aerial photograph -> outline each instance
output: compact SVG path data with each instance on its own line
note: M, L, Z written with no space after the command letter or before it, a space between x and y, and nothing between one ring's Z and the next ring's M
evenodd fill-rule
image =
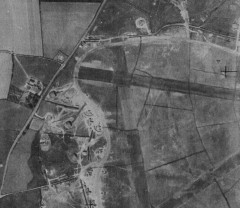
M240 0L0 0L0 199L0 208L240 208Z

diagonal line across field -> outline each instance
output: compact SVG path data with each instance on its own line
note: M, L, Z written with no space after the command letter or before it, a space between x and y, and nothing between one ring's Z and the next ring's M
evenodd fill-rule
M144 87L149 88L148 96L151 89L158 89L163 90L183 93L193 95L199 95L209 97L213 97L225 99L230 100L235 100L236 94L240 92L226 88L217 87L195 83L189 83L191 82L162 78L152 77L149 83L149 77L145 76L133 75L132 80L130 75L127 76L122 76L116 77L116 80L112 81L117 83L119 79L123 81L121 83L128 85L132 85ZM36 106L33 110L27 121L22 129L19 133L14 142L10 150L6 161L6 165L4 169L3 182L0 191L1 194L4 185L4 181L7 171L9 159L11 154L22 135L35 115L41 103L45 98L51 88L52 85L59 74L63 70L78 48L82 40L87 33L81 38L81 39L69 57L61 66L55 74L49 83L45 90ZM103 3L99 10L101 12L101 7L105 4ZM147 95L145 103L146 104L148 97ZM85 79L82 76L81 79Z

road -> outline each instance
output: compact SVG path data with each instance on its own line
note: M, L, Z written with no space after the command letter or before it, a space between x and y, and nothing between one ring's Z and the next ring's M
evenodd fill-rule
M222 88L194 83L189 83L189 80L183 81L160 78L151 78L147 76L134 75L131 80L131 75L124 75L124 76L108 72L103 72L110 75L99 76L101 73L100 69L94 69L91 73L92 77L95 77L93 73L97 73L98 81L110 82L119 85L128 86L132 85L149 88L151 79L151 88L169 91L178 92L189 94L189 93L203 96L220 98L224 99L233 100L236 94L240 94L240 92L232 89ZM66 61L62 64L48 84L28 119L16 138L8 154L5 167L4 168L3 180L0 191L1 195L4 184L4 180L6 176L8 165L9 159L14 149L22 135L26 130L39 108L40 105L47 95L57 77L66 66L75 53L79 47L81 43L86 37L89 30L96 20L98 15L102 9L106 2L106 0L102 4L89 28L86 32L82 37ZM98 47L90 49L87 53L82 56L80 62L86 57L89 53L104 47L109 46L125 45L138 42L140 37L132 37L126 39L126 35L122 37L119 37L119 40L127 39L124 41L116 42L112 42L112 40L116 40L117 37L110 39L107 43L105 39L101 41L106 43ZM211 43L206 43L198 41L193 40L189 40L182 39L191 43L198 43L200 44L218 48L219 50L223 50L238 56L240 54L233 50ZM142 39L143 43L147 43L152 41L161 40L174 40L170 37L166 37L148 36ZM92 79L86 71L86 77L84 77L84 73L80 75L75 73L76 78L80 76L81 79ZM177 41L181 41L179 38ZM87 68L84 70L90 70Z
M8 165L8 164L11 154L13 151L18 142L22 135L26 130L38 110L41 103L45 98L50 90L53 84L57 77L60 73L66 66L73 56L81 44L82 41L84 40L88 33L91 27L91 25L94 25L98 15L101 11L107 1L108 0L104 0L104 1L101 5L96 14L90 25L86 31L82 36L79 41L76 45L71 53L64 63L62 64L53 77L48 84L41 96L38 102L34 108L30 116L29 117L21 130L14 141L10 149L6 160L6 164L4 168L3 178L0 190L0 199L2 196L2 190L4 185L4 181L6 176Z
M235 97L235 91L230 89L198 84L196 83L192 83L175 80L159 78L152 78L152 88L154 89L169 90L175 92L189 93L189 89L192 94L193 94L211 97L214 97L231 100ZM84 39L87 33L86 32L75 47L73 51L66 61L62 64L53 77L44 91L39 100L25 124L16 138L8 154L5 167L4 166L3 182L0 190L0 194L2 191L7 170L9 160L10 156L22 135L26 129L29 125L37 111L42 101L44 100L52 86L52 85L57 77L67 64L77 50L81 43ZM130 80L130 76L121 77L121 75L110 75L114 77L110 82L121 85L130 85L130 84L142 87L149 87L149 77L145 76L134 75L132 81ZM128 45L139 41L139 37L133 37L127 38L124 36L119 38L120 42L115 42L116 37L107 40L100 40L105 43L105 44L95 48L92 48L84 54L81 58L82 61L89 53L102 48L113 46ZM198 41L185 39L185 40L193 43L197 43L210 46L215 47L219 49L233 54L239 57L240 54L233 50L220 46L210 43L206 43ZM165 40L173 40L172 38L166 37L148 36L142 38L142 42L146 43L158 40L162 41ZM104 81L109 82L109 76L99 76L103 79L98 81ZM84 78L84 73L81 74L81 79L90 79L89 76ZM100 75L99 70L95 70L91 72L98 73L95 75ZM182 41L178 37L178 39L174 41ZM79 76L78 74L75 74L75 78ZM91 77L96 77L93 73ZM90 74L86 72L87 76ZM108 78L106 81L104 77ZM236 91L238 95L240 92ZM86 67L85 70L89 70ZM77 61L80 63L81 61Z

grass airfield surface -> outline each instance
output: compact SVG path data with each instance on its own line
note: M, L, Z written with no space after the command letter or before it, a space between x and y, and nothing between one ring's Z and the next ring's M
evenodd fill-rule
M132 74L133 83L129 86L127 81L122 85L118 85L119 79L128 80L131 75L128 71L112 71L111 79L97 81L97 76L92 82L88 74L80 72L83 66L79 67L79 76L75 83L81 88L82 92L101 108L108 122L102 127L109 130L111 143L110 153L102 163L102 167L106 173L100 177L101 184L95 184L100 189L103 207L133 207L135 203L137 207L146 207L150 204L162 207L177 207L182 203L191 204L196 194L200 196L204 190L214 193L222 199L215 206L226 203L221 191L226 189L226 196L233 200L229 193L235 191L236 185L233 190L229 186L235 182L229 182L229 174L234 174L235 168L234 163L228 172L221 172L221 166L234 154L238 153L239 141L239 118L237 94L237 73L231 74L230 81L221 82L221 88L217 78L227 79L221 71L224 66L217 66L213 75L217 81L215 85L212 78L210 85L208 79L204 79L204 74L210 74L204 67L203 61L199 60L197 64L203 68L201 81L197 79L191 79L193 70L190 64L187 71L184 66L185 77L179 76L173 68L172 61L167 59L168 55L161 55L163 44L145 43L145 47L141 48L146 64L149 56L149 62L153 65L161 60L151 55L151 50L156 51L156 48L160 47L158 56L166 60L168 64L163 70L163 78L155 68L147 65L141 70L129 70ZM41 171L35 172L35 182L34 178L34 170L29 165L28 160L33 157L31 151L33 142L36 138L37 133L29 129L20 140L10 157L9 164L3 187L2 194L25 191L30 188L36 188L47 183L40 177ZM52 143L51 154L44 156L40 153L35 156L42 158L42 162L48 169L55 168L57 172L55 176L63 174L73 175L75 164L66 156L73 150L74 142L69 146L60 142L57 147L54 142L63 140L56 133L56 137ZM57 115L69 107L74 110L74 105L70 103L63 103L63 98L66 94L64 89L59 86L51 89L59 89L62 93L58 99L52 100L47 97L38 110L38 116L43 117L50 112ZM233 95L232 99L224 97L219 98L217 94L211 97L207 91L202 91L200 96L195 84L201 84L212 89L219 88L229 90ZM174 41L170 44L177 44L175 48L169 46L169 55L173 49L176 56L181 56L181 45L192 46L184 40L180 43ZM102 61L103 66L105 63L103 57L95 56L93 52L85 61L84 70L94 61ZM100 147L94 146L91 154L92 162L83 158L83 165L97 164L98 159L94 156L93 152L102 146L99 142ZM214 171L218 173L218 176L203 180L202 184L194 185L201 177ZM238 56L230 54L232 70L236 70ZM88 136L84 124L80 124L77 133L81 136ZM129 67L138 58L127 57ZM173 80L166 86L161 86L160 80ZM65 157L61 162L54 158L55 153ZM191 57L184 54L183 58L186 62L191 63ZM84 193L80 192L73 200L84 201L80 196ZM181 93L175 86L175 81L180 81ZM66 194L61 197L67 197L65 202L58 202L63 205L70 201ZM123 63L119 61L111 66L116 68ZM124 46L122 50L132 50L129 43L128 47ZM183 195L186 189L191 190L187 196ZM139 75L145 83L137 82ZM226 55L220 62L226 63ZM56 196L52 195L54 201L58 203ZM47 203L54 205L49 197ZM110 49L114 53L120 50ZM224 174L224 181L219 175ZM66 134L74 136L71 131ZM137 66L143 66L140 61ZM75 74L69 69L69 74ZM173 64L177 66L177 59ZM174 70L169 72L169 67ZM108 65L112 63L110 58ZM65 110L67 114L71 110ZM208 202L204 197L200 198ZM217 54L216 48L213 53ZM61 75L57 81L61 80Z
M158 36L147 36L135 28L133 19L142 16L147 18L147 12L151 7L131 1L135 8L127 7L127 2L108 3L90 31L90 35L117 36L127 32L146 36L129 38L122 42L120 36L118 41L104 40L99 48L90 43L77 49L70 61L51 86L51 90L58 90L58 95L51 99L50 92L41 104L37 113L46 123L45 129L50 135L52 144L51 149L43 153L39 148L39 132L27 131L21 138L11 154L5 179L2 194L26 190L31 194L35 193L38 200L25 200L24 203L30 203L34 207L41 197L50 208L61 207L83 207L94 199L98 207L117 208L127 207L190 208L206 207L213 208L236 208L240 206L238 194L239 190L239 76L239 52L226 45L235 42L227 38L219 44L216 33L209 40L205 33L196 40L191 33L190 38L180 35L179 28L164 34L159 32ZM229 2L221 2L216 9L214 1L205 2L192 6L189 12L191 24L199 25L204 16L194 15L198 9L202 12L208 7L205 13L211 14L211 9L218 11L203 24L206 30L211 28L223 9L224 16L229 9L230 18L226 21L229 25L235 21L233 15L237 5L228 6ZM181 17L179 9L166 2L161 2L160 9L154 12L155 18L150 19L150 23L159 22L155 29L157 32L161 24L176 23ZM38 188L41 181L43 164L47 171L46 180L56 179L63 174L70 176L76 176L76 180L64 182L49 188L42 188L40 192L36 193L29 190L30 185ZM67 118L74 117L84 102L91 112L84 110L73 128L66 127ZM25 81L25 77L18 71L20 81L13 76L12 84L19 88ZM91 142L85 139L91 137L92 128L104 133ZM27 72L48 83L51 77L39 76L37 69ZM52 113L55 117L51 125L46 122L46 113ZM26 165L30 157L34 161L42 159L38 166ZM3 197L0 202L5 206L10 202L9 197ZM18 112L12 115L13 122L19 117ZM229 26L221 28L221 32L231 30ZM99 125L90 122L93 118L97 120ZM163 22L157 21L163 12ZM72 97L72 87L78 92ZM14 188L15 181L19 183L18 190ZM134 17L128 22L125 15ZM16 122L16 128L21 128L20 122ZM21 59L22 63L28 65L28 61ZM236 31L231 31L232 36L236 35ZM33 67L32 61L29 60L29 66ZM187 5L195 5L193 0ZM19 180L11 180L13 175ZM21 157L16 157L20 151ZM15 201L20 196L16 194ZM23 170L16 174L16 170ZM74 173L76 167L78 172Z

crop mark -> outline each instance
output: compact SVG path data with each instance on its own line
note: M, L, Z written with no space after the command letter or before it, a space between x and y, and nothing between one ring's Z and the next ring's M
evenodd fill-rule
M137 68L137 66L140 56L142 48L142 37L140 36L139 48L136 61L134 66L133 71L131 75L131 79L130 79L132 83L132 81L134 73Z
M146 172L148 172L162 167L165 166L178 162L182 160L184 160L195 155L201 154L205 152L205 150L200 150L202 151L196 152L191 154L180 158L169 162L163 164L152 168L146 170Z
M146 105L151 89L152 81L153 78L151 78L148 90L148 92L145 99L144 104L142 109L137 123L137 127L138 127L141 120L142 115ZM149 113L150 115L150 112Z
M173 107L160 105L152 104L148 104L147 102L146 106L151 106L161 108L167 108L177 110L188 111L192 112L192 109L188 109Z

